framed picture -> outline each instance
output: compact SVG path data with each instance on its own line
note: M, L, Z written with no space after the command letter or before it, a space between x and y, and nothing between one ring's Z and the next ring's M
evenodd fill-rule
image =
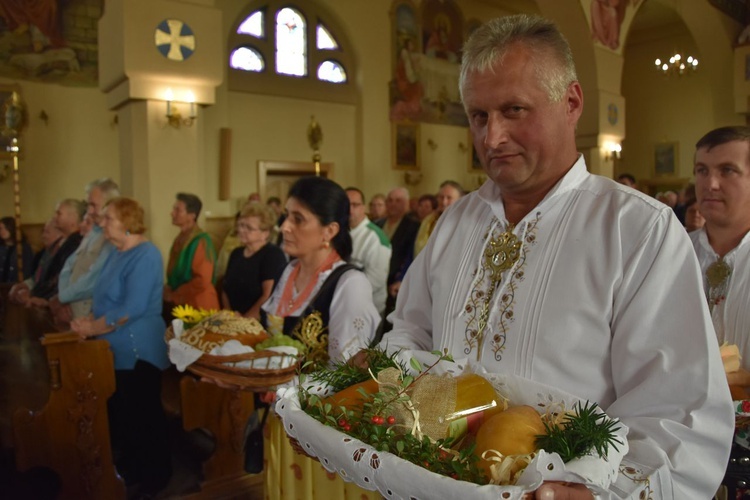
M654 152L654 172L655 176L673 176L677 173L678 157L678 142L664 142L656 145Z
M0 85L0 132L0 159L4 160L12 158L8 149L11 143L11 137L5 133L6 131L6 114L7 104L13 92L17 92L21 96L20 87L17 85ZM22 119L22 124L25 124L25 115Z
M473 138L470 130L469 129L467 136L468 152L470 153L468 156L468 172L474 174L480 174L484 172L482 165L476 150L473 145Z
M420 166L420 133L419 124L410 122L392 122L392 146L393 168L401 170L419 170Z

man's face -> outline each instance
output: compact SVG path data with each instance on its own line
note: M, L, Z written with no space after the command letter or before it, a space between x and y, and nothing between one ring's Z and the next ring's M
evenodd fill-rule
M459 199L461 196L460 192L454 187L449 185L441 187L437 195L438 205L438 211L441 213L449 206Z
M746 227L750 222L750 144L745 141L732 141L709 149L703 148L697 150L695 157L696 194L700 212L706 220L707 227L738 228Z
M104 195L100 189L95 187L89 192L87 200L87 214L95 224L100 224L102 211L105 201Z
M469 73L463 85L463 99L470 126L474 145L486 173L505 194L519 196L546 193L571 166L567 158L561 158L569 152L576 125L582 111L583 97L578 82L571 83L560 102L552 102L540 84L536 69L536 64L551 64L546 58L533 53L521 44L512 45L502 60L496 62L490 71Z
M176 226L182 226L186 224L195 219L194 215L187 212L186 206L184 202L177 199L174 204L171 212L172 224Z
M350 219L349 224L351 228L358 226L364 219L366 215L365 212L365 207L360 193L356 191L346 191L350 204Z
M54 218L56 226L63 234L68 235L77 230L79 225L78 217L74 209L68 205L58 204L56 210Z
M370 202L369 206L370 210L370 215L373 219L378 219L383 217L386 215L385 206L385 201L380 197L376 197L378 198L373 198Z
M386 196L386 212L389 217L398 218L402 217L407 213L409 206L409 201L407 196L405 196L403 192L399 190L393 190Z

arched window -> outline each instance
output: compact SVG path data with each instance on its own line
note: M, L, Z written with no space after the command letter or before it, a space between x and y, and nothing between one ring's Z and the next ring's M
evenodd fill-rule
M350 80L354 72L354 59L341 30L337 28L336 20L321 6L310 0L296 4L281 0L257 0L250 3L246 9L239 15L229 36L229 89L233 90L343 102L356 102L356 90Z

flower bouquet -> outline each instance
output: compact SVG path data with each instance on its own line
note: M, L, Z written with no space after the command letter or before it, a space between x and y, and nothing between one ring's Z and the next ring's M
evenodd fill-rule
M180 371L189 370L197 375L221 380L227 383L249 388L267 388L293 379L305 347L286 336L269 336L255 319L242 317L231 311L208 311L187 306L179 306L172 310L175 318L165 335L169 348L169 357Z
M276 409L289 436L298 441L303 450L320 461L325 468L366 489L377 490L387 498L499 498L520 499L546 481L566 481L586 484L594 493L604 494L616 476L621 459L627 452L626 427L605 415L597 406L553 388L523 378L500 374L466 374L456 377L429 374L435 365L424 367L412 360L411 372L383 353L370 351L379 361L369 363L370 370L353 377L356 368L341 364L332 370L309 375L298 387L280 390Z

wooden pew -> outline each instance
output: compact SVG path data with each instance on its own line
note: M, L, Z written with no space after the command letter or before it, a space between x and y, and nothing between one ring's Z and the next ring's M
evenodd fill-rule
M13 432L17 469L23 471L35 466L49 467L58 474L62 482L61 499L124 499L126 491L124 483L115 471L110 444L106 402L115 389L113 354L105 340L89 340L82 343L75 333L45 334L42 339L49 368L50 397L43 410L33 411L23 408L17 410L13 416Z
M192 376L184 376L181 381L181 390L183 427L188 431L198 428L204 428L211 432L216 442L215 451L203 466L204 480L201 484L201 491L185 498L196 499L212 499L245 497L248 491L262 482L262 475L253 475L245 473L245 427L254 410L254 400L252 392L225 389L213 384L201 382Z

